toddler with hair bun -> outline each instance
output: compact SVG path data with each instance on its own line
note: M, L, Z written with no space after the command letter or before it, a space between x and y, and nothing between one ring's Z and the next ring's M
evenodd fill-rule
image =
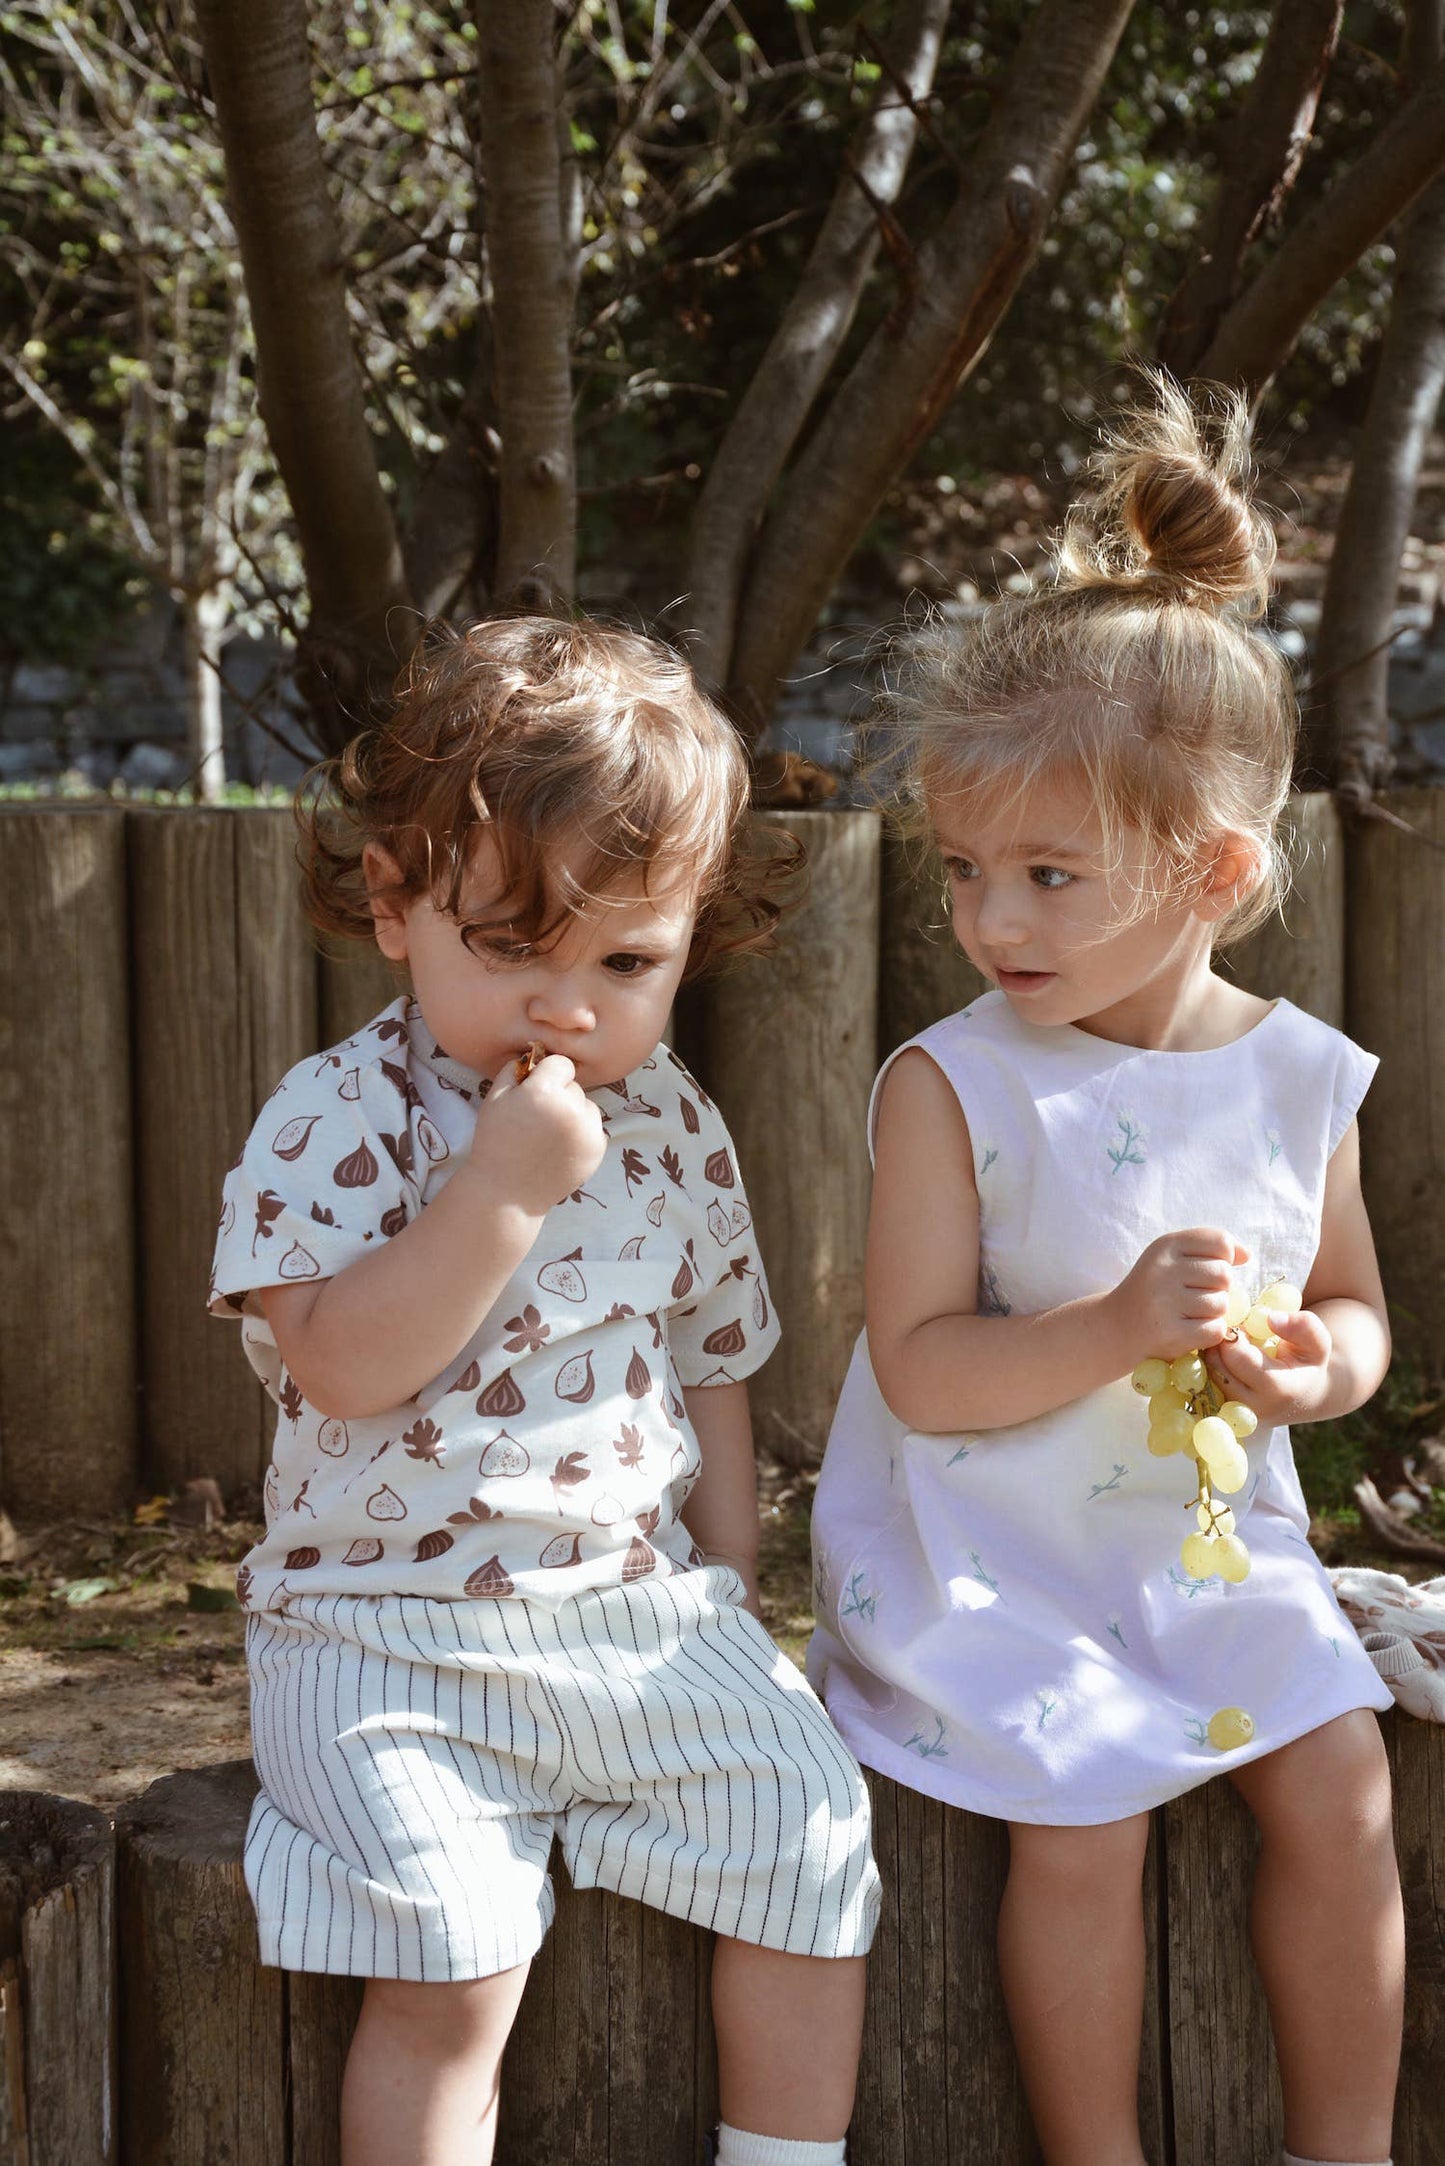
M816 1630L808 1671L861 1761L926 1794L1009 1822L1012 1860L998 1928L1003 1983L1034 2119L1049 2166L1140 2166L1136 2089L1145 1972L1141 1877L1151 1809L1224 1771L1254 1812L1262 1837L1252 1927L1284 2084L1286 2162L1386 2160L1401 2033L1403 1941L1386 1760L1372 1712L1392 1704L1314 1557L1287 1424L1341 1416L1374 1393L1390 1361L1385 1303L1360 1187L1356 1112L1377 1063L1329 1025L1216 974L1214 953L1274 911L1285 876L1277 830L1289 787L1297 712L1285 664L1259 631L1274 543L1247 490L1246 409L1226 395L1204 413L1161 375L1100 452L1090 493L1068 518L1051 582L916 641L888 723L902 822L941 854L958 943L993 987L895 1052L878 1079L869 1116L875 1175L866 1272L866 1321L833 1425L814 1507Z

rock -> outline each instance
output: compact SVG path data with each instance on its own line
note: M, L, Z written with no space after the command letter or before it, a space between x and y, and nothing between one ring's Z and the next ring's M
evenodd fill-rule
M223 1520L226 1516L223 1497L218 1484L211 1477L198 1477L186 1482L170 1506L167 1519L172 1527L196 1527L207 1528Z
M60 754L48 740L35 739L0 745L0 783L47 779L58 774L63 764Z
M131 746L119 763L118 778L128 788L151 789L177 787L184 778L185 763L179 754L163 746L148 742L142 742Z

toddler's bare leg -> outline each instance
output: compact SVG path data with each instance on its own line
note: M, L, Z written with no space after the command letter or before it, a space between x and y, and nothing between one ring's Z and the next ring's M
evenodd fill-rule
M845 2135L852 2111L862 2033L866 1963L863 1957L823 1958L782 1953L733 1939L718 1938L713 1962L712 1997L719 2061L722 2121L749 2133L810 2142L838 2141Z
M1071 1828L1010 1824L1011 1864L998 1924L1002 1983L1030 2106L1047 2166L1144 2166L1137 2121L1137 2086L1145 1972L1145 1952L1141 1889L1149 1817L1143 1814L1110 1824Z
M489 1978L468 1982L424 1984L370 1979L347 2063L342 2096L342 2158L349 2166L490 2166L495 2140L500 2062L530 1967L524 1964Z
M1401 2039L1404 1977L1403 1918L1392 1830L1388 1767L1375 1716L1363 1710L1353 1712L1238 1770L1232 1778L1259 1823L1262 1843L1253 1898L1253 1949L1268 1998L1285 2100L1287 2149L1308 2159L1377 2161L1388 2157Z

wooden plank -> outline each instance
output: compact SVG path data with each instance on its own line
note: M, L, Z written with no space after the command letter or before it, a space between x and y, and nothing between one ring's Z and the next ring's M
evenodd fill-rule
M971 1003L989 984L965 957L953 937L942 866L933 847L886 833L882 843L880 907L877 1060L880 1065L887 1055L935 1021Z
M1164 1808L1169 1972L1168 2049L1177 2166L1217 2166L1221 2160L1266 2161L1282 2135L1282 2103L1264 1996L1250 1956L1248 1913L1258 1839L1251 1815L1228 1782L1215 1778Z
M19 1520L125 1509L136 1491L138 1436L135 1343L135 1254L124 830L119 808L69 810L15 806L0 809L0 1290L8 1355L0 1370L0 1497Z
M504 2060L497 2157L508 2166L605 2166L610 2156L608 1906L612 1899L597 1891L572 1892L559 1872L557 1917L533 1967Z
M341 2166L340 2113L342 2078L364 1991L361 1980L292 1972L286 1976L287 2065L289 2073L289 2158L293 2166Z
M293 833L289 813L258 808L241 811L135 811L128 816L132 887L140 1216L143 1246L142 1359L148 1456L153 1477L168 1488L203 1473L215 1477L228 1497L260 1482L274 1428L274 1413L247 1371L234 1334L205 1317L204 1301L224 1174L240 1149L258 1110L286 1068L316 1047L317 1023L315 957L294 900Z
M868 1962L866 2006L857 2096L849 2137L849 2156L854 2166L906 2166L903 2127L902 2037L906 2011L913 2006L912 1969L901 1946L899 1889L902 1869L898 1815L899 1787L874 1771L864 1770L872 1802L872 1842L884 1892L879 1927Z
M1293 883L1281 911L1219 959L1222 972L1262 998L1286 997L1299 1007L1342 1029L1345 1019L1345 849L1338 807L1328 792L1292 796L1286 816L1296 868Z
M784 1336L782 1346L751 1384L755 1426L762 1446L790 1465L817 1463L862 1318L862 1267L869 1184L864 1119L875 1066L879 824L874 813L801 811L757 816L799 835L808 849L810 876L806 901L785 920L778 950L763 962L740 965L707 989L705 1084L716 1097L734 1138Z
M237 1762L162 1778L117 1815L121 2031L121 2142L127 2166L288 2166L285 1974L258 1963L255 1924L241 1869L242 1845L256 1780L250 1762Z
M1145 1995L1139 2073L1139 2120L1141 2140L1145 2155L1160 2166L1174 2166L1172 2102L1168 2056L1168 1997L1165 1844L1163 1811L1152 1814L1143 1880L1146 1956Z
M1405 1910L1407 1977L1403 2056L1395 2122L1394 2156L1398 2166L1445 2166L1445 1731L1396 1712L1381 1722L1393 1776L1395 1828Z
M609 2158L614 2166L672 2166L695 2157L697 2068L684 2051L694 2034L699 1970L707 1970L708 1938L696 1928L639 1903L613 1898L606 1906L609 2015L607 2082L609 2090Z
M1378 819L1363 820L1349 837L1350 912L1347 1005L1349 1033L1383 1061L1360 1114L1364 1190L1399 1343L1433 1366L1445 1344L1445 937L1445 790L1420 788L1386 792L1380 807L1415 833Z
M32 1792L0 1794L0 2166L114 2166L117 2158L114 1918L115 1843L107 1815L85 1805Z

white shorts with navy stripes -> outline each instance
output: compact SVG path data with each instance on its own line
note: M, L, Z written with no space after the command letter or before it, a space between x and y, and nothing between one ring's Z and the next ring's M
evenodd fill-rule
M547 1862L555 1835L574 1885L611 1889L730 1937L789 1952L837 1958L865 1953L876 1926L880 1889L868 1841L868 1797L858 1767L803 1677L741 1607L738 1575L721 1566L582 1594L551 1609L517 1600L459 1603L416 1597L292 1596L284 1611L254 1614L248 1628L254 1750L262 1786L250 1823L244 1863L265 1962L290 1969L414 1981L477 1979L528 1961L541 1945L554 1909Z

